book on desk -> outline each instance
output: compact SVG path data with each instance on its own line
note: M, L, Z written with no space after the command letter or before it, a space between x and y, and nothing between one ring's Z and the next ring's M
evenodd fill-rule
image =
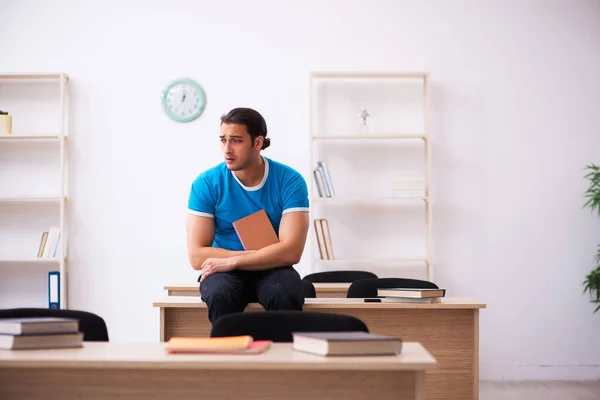
M208 354L212 353L229 354L259 354L267 351L270 347L272 342L267 340L259 340L255 341L252 336L246 335L240 336L218 337L203 338L185 337L173 337L167 343L165 349L167 353L172 354Z
M365 302L397 303L419 303L424 304L437 303L441 302L441 300L445 295L446 289L430 289L408 288L379 288L377 291L377 297L365 299Z
M10 318L0 320L0 349L7 350L24 350L47 349L72 348L78 348L83 346L83 332L79 332L79 320L70 318L44 317L37 318Z
M358 331L354 332L350 331L348 332L297 332L293 334L293 349L297 351L326 356L359 356L396 355L401 353L402 347L402 338L382 335Z

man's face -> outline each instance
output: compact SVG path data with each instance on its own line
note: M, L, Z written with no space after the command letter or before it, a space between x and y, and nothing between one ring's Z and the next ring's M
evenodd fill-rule
M253 143L245 125L237 124L231 124L221 123L220 134L221 148L225 158L225 162L229 170L234 171L242 170L248 167L251 163L253 159L260 151L257 143Z

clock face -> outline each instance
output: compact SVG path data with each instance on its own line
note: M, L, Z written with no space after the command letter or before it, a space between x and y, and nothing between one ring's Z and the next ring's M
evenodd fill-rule
M162 99L162 104L164 112L172 119L178 122L188 122L194 120L202 114L206 103L204 91L200 85L191 79L182 78L171 82L163 92Z

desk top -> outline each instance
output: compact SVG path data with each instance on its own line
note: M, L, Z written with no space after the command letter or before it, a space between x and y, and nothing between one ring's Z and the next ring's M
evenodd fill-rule
M305 298L304 310L308 311L316 309L341 309L345 308L392 309L405 308L446 309L450 308L455 309L473 309L486 308L486 305L469 298L457 298L445 297L438 303L366 303L362 298ZM206 305L199 296L168 296L153 303L153 307L168 308L206 308ZM252 303L248 305L247 310L260 310L264 308L258 303Z
M41 368L148 369L249 370L422 370L436 368L436 359L418 342L407 342L403 344L402 354L395 356L325 357L292 350L292 343L273 343L271 349L261 354L166 354L165 349L166 343L134 343L84 342L84 348L75 349L33 350L0 350L0 368Z
M348 289L350 285L349 283L314 283L315 288L325 292L328 291L338 291L344 289ZM197 291L199 288L199 283L189 283L185 284L170 284L163 287L164 290L182 290Z

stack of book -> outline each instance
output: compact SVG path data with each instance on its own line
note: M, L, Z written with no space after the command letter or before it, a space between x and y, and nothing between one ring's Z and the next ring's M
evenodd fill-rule
M26 318L0 319L0 349L9 350L54 349L65 348L79 348L83 346L83 332L79 332L79 320L67 318L45 317L39 318Z
M53 258L60 254L59 250L60 242L60 228L52 226L47 232L43 232L39 246L37 256L39 258Z
M328 221L327 219L314 219L314 225L320 257L323 260L331 260L335 258L333 252L332 244Z
M316 166L313 171L314 176L319 197L335 197L335 191L333 185L328 167L325 161L318 161Z
M441 298L445 296L445 289L425 289L403 288L382 288L377 290L377 298L384 302L401 302L424 303L437 303L441 302Z
M293 333L293 350L317 355L328 356L365 356L388 355L396 355L401 353L402 347L402 338L381 335L359 331L355 332L299 332Z

